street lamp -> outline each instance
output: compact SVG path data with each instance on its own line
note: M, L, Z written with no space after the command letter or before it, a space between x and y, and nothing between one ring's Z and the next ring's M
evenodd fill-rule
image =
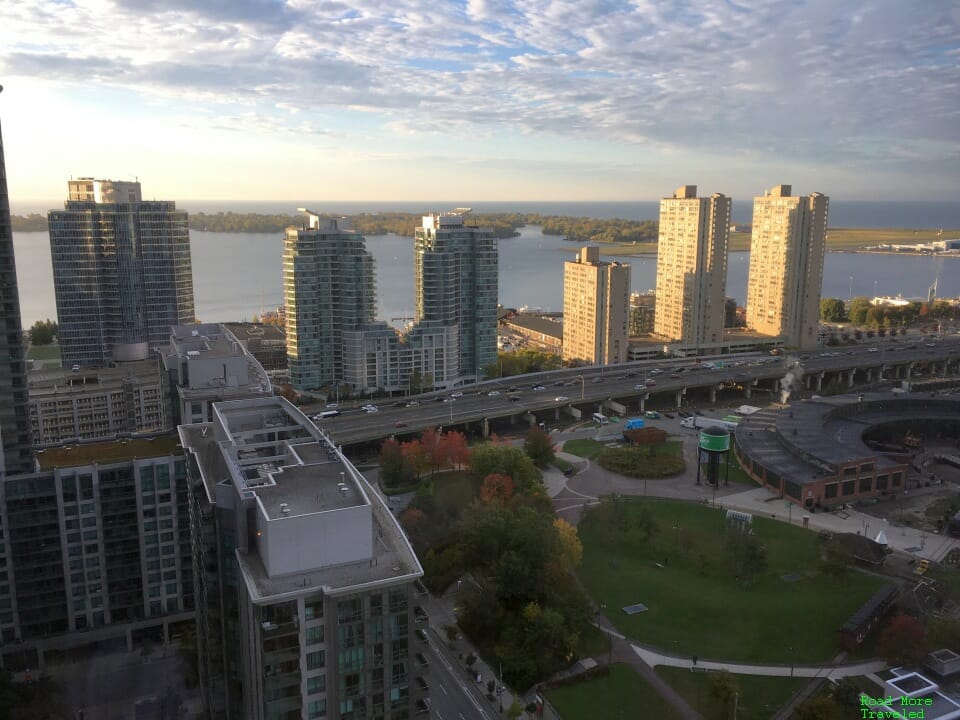
M453 404L456 400L457 399L451 397L449 400L450 418L449 422L452 426L453 416Z

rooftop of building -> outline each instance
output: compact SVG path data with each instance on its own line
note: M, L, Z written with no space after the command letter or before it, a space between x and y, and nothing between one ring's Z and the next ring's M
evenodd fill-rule
M81 443L70 444L42 449L36 451L36 460L41 470L51 470L57 468L83 466L96 464L108 464L125 462L137 459L184 454L177 434L165 434L151 437L138 437L124 438L109 442Z
M861 436L870 426L922 417L927 420L960 418L960 400L946 397L933 398L917 393L891 395L888 391L834 396L796 402L779 410L767 409L744 418L736 429L737 442L747 455L791 483L801 485L820 478L836 476L840 467L856 463L874 462L877 470L902 468L902 462L866 445Z
M559 322L536 315L530 314L519 314L506 320L508 325L512 325L553 337L562 340L563 334L563 324Z
M110 390L122 387L125 382L132 380L138 384L157 383L161 382L160 367L158 357L152 357L146 360L118 363L107 366L84 366L77 371L67 368L42 368L28 371L28 386L31 399L42 399L53 396L78 395L104 390Z
M180 378L179 391L184 398L209 394L214 391L223 396L235 394L246 396L253 393L272 394L272 386L266 372L256 359L223 325L217 324L176 325L171 328L170 354L164 359L168 367L176 367L180 361L188 364L187 378ZM233 364L224 364L220 370L210 367L210 362L233 360ZM191 363L206 364L205 368L191 372L189 368Z
M258 552L238 552L238 560L253 601L295 593L308 593L323 589L330 594L352 592L369 583L389 584L422 575L422 568L398 523L366 480L332 443L308 418L283 398L275 397L215 403L214 422L180 426L180 436L195 455L209 498L217 498L217 485L232 484L241 501L258 501L270 525L264 532L270 536L273 522L282 523L316 514L315 522L324 523L326 513L334 514L354 508L368 507L372 518L372 555L362 560L284 574L269 574Z
M223 326L239 340L243 342L259 342L265 344L279 343L285 345L286 335L283 328L274 324L260 323L224 323Z

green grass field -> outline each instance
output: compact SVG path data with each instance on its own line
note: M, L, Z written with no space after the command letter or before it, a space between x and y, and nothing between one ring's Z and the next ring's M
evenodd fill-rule
M735 675L739 690L737 706L737 720L769 720L780 706L788 701L794 692L808 683L810 679L741 675ZM726 720L732 716L732 708L724 708L718 705L716 699L710 695L712 673L692 673L686 669L660 666L655 671L668 682L697 710L704 716L705 720Z
M31 345L28 350L27 357L34 360L61 360L61 349L59 345L52 344L50 345Z
M837 628L884 583L880 578L853 572L840 583L817 573L821 540L812 532L764 518L753 518L754 533L767 550L768 569L750 583L735 578L725 549L724 532L725 511L691 503L637 499L624 500L628 519L626 531L600 516L588 514L578 528L584 551L579 576L596 603L608 605L607 615L627 637L670 651L714 659L778 663L827 661L837 652ZM642 503L649 503L660 531L646 543L633 521ZM644 603L649 611L627 616L619 608L636 603ZM790 573L802 574L802 579L791 583L780 577Z
M634 720L638 718L656 718L660 720L679 720L680 716L629 666L618 664L612 666L610 674L604 677L598 677L564 687L553 689L546 692L547 698L564 720Z
M594 458L600 454L604 447L603 443L590 439L576 439L566 441L563 447L563 451L571 454L590 459Z

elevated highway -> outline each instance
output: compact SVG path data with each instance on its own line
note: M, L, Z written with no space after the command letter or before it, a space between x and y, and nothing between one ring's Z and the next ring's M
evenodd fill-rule
M649 407L665 409L711 404L720 401L734 403L745 401L780 402L799 390L816 393L831 383L839 383L845 389L892 380L907 380L930 375L960 377L960 337L952 336L935 342L909 338L799 354L776 357L755 353L694 359L649 360L614 366L559 370L487 381L460 389L461 397L450 398L451 392L378 400L378 413L342 408L340 417L316 421L337 443L345 446L417 432L433 427L475 427L486 436L491 422L506 418L513 423L555 423L563 414L573 419L586 418L602 407L609 414L635 414ZM305 409L311 415L323 406Z

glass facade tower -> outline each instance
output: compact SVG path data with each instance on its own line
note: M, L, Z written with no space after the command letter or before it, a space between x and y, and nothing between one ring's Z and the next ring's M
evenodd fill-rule
M4 157L2 133L0 131L0 443L2 447L0 454L0 475L33 471L33 457L24 342L21 317Z
M141 201L140 184L84 179L70 182L70 197L63 211L51 211L48 216L61 348L64 364L96 365L115 360L137 360L146 357L150 348L167 344L171 327L195 321L188 215L169 201Z
M309 227L287 229L283 257L284 294L286 315L287 351L290 382L298 390L318 389L343 380L343 333L373 322L375 309L374 257L365 249L365 237L351 230L346 218L323 218L308 212Z
M417 322L432 321L443 326L457 326L459 330L459 359L460 377L465 380L481 379L484 368L497 363L498 258L496 241L490 229L465 224L463 211L425 216L415 235L415 301Z

